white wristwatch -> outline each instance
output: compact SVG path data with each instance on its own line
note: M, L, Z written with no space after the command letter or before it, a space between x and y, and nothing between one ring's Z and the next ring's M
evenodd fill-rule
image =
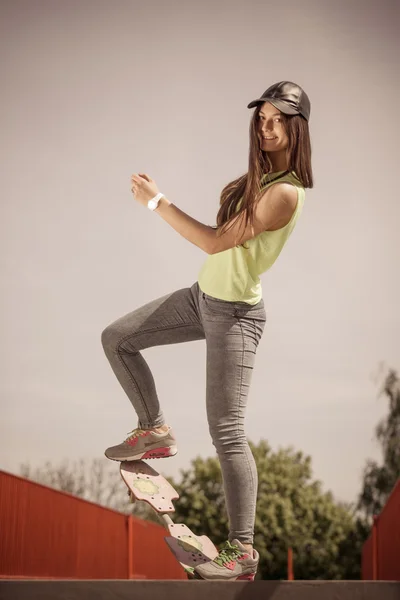
M164 194L160 193L158 193L154 198L148 201L148 208L153 211L158 207L159 202L162 197L165 197Z

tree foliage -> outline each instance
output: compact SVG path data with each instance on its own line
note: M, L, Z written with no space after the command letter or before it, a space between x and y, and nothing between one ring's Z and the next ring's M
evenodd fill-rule
M363 487L356 506L371 520L372 515L380 513L384 506L393 488L400 476L400 381L396 372L390 369L383 382L381 390L379 395L385 394L389 401L389 410L387 416L378 423L375 432L376 437L382 449L383 457L383 464L378 465L376 461L368 460L363 473Z
M281 449L274 454L266 441L262 440L258 445L250 444L257 466L259 481L254 545L260 554L259 577L263 579L287 579L287 547L292 547L294 555L294 571L296 579L360 579L360 551L368 532L368 526L359 519L355 519L352 505L335 502L331 493L322 491L320 482L312 480L311 459L292 449ZM197 457L192 463L192 468L181 472L182 476L181 482L170 481L181 496L176 503L176 522L185 522L197 535L206 534L218 545L227 540L228 522L225 506L221 471L217 458L204 459Z

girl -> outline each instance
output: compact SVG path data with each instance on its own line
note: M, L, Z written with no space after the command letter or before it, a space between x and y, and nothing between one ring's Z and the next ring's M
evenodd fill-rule
M206 339L206 405L209 431L220 462L230 529L228 540L214 560L196 567L195 576L203 579L254 580L260 556L253 545L258 478L255 462L247 441L244 428L245 411L258 344L262 336L266 320L260 277L276 260L295 225L303 207L306 187L313 188L309 131L310 101L303 89L291 81L283 81L269 87L260 98L251 102L247 108L256 107L250 123L249 171L222 189L216 227L211 227L197 221L174 205L161 194L154 180L144 173L131 175L131 189L137 202L155 211L180 234L208 254L195 283L154 300L118 319L102 331L102 342L105 353L118 380L128 396L139 419L138 425L123 442L104 451L108 458L119 461L174 456L177 452L176 439L161 410L152 373L140 350L150 347Z

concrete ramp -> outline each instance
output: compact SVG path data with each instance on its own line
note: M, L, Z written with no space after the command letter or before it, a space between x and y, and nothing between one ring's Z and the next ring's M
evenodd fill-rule
M0 600L206 600L355 600L400 600L400 582L362 581L269 581L239 582L180 581L176 580L159 581L128 580L0 580Z

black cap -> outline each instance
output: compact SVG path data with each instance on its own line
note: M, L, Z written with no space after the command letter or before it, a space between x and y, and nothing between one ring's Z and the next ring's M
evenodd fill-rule
M301 114L308 122L310 115L310 101L304 90L298 85L289 81L281 81L281 82L274 84L267 89L260 98L251 102L247 107L252 108L257 105L268 101L282 112L290 115Z

